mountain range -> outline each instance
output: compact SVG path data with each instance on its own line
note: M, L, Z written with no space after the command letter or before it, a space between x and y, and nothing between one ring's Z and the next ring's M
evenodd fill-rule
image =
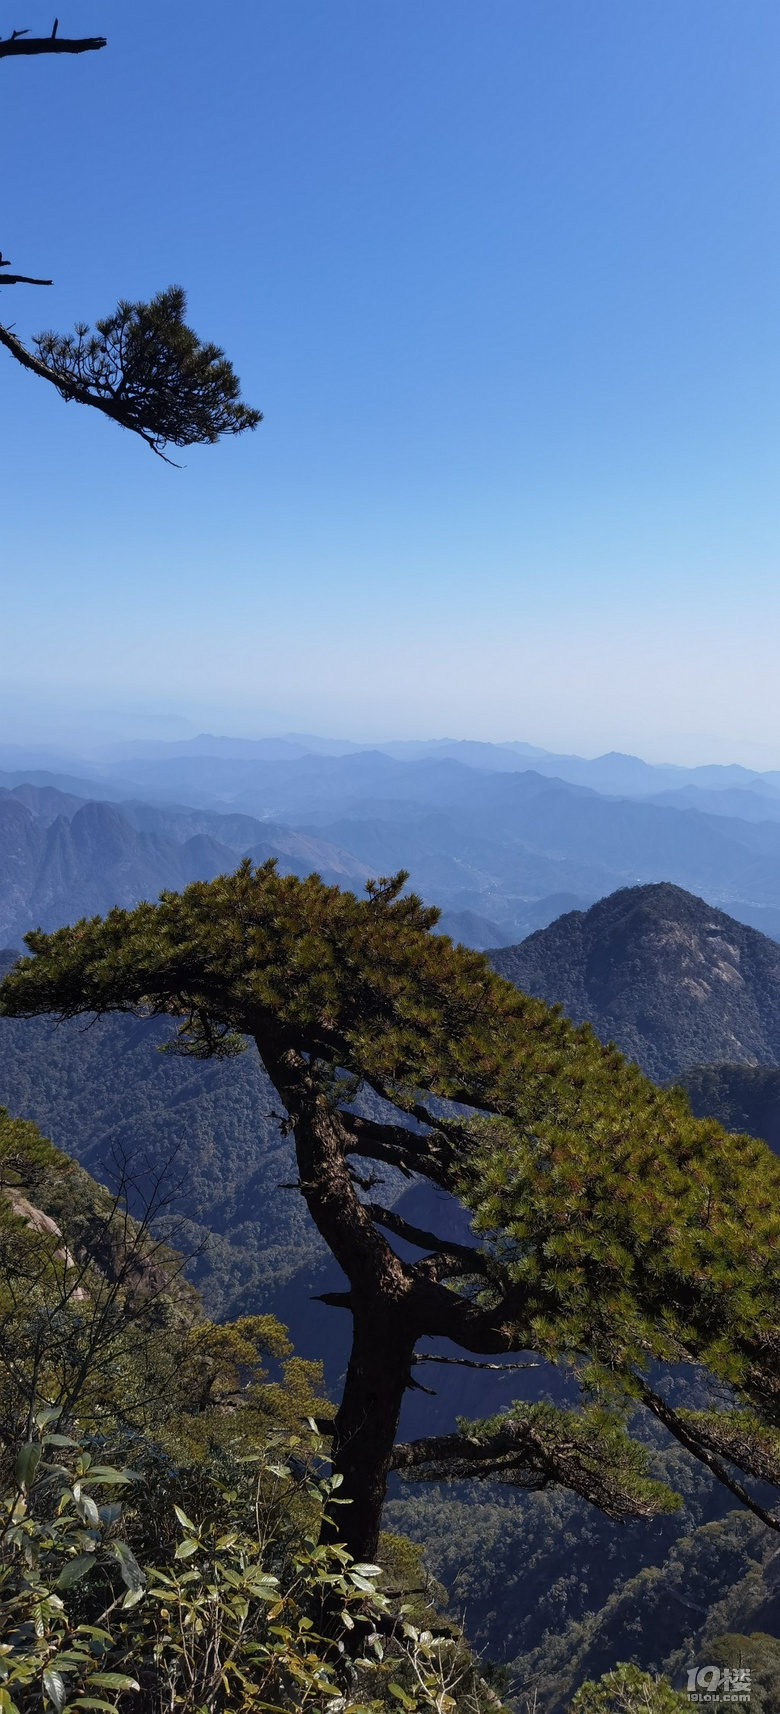
M366 877L362 863L324 840L242 815L212 815L204 811L93 801L52 788L27 784L0 791L0 940L17 943L28 928L36 925L48 930L79 917L103 913L115 905L130 907L143 898L154 898L165 888L178 890L192 880L209 880L221 872L232 871L244 855L258 864L273 856L283 872L308 873L315 868L329 884L362 887Z
M478 948L515 943L568 908L584 908L621 887L669 881L763 931L780 935L780 792L776 777L738 769L660 770L631 757L560 758L522 746L400 744L373 749L345 748L336 741L202 739L183 745L148 746L116 759L73 758L68 773L20 766L0 776L0 937L13 940L37 921L47 926L118 900L124 904L195 878L209 878L248 852L258 861L270 854L299 874L316 866L327 880L360 888L368 876L409 869L413 888L444 910L442 929Z
M12 769L51 769L60 773L86 768L91 777L110 779L161 761L198 758L290 762L308 755L343 757L369 752L382 754L403 762L447 759L488 771L535 771L611 794L642 796L693 789L702 791L747 790L768 798L780 798L780 770L761 772L735 764L686 766L671 764L651 764L635 756L615 751L590 759L567 753L556 753L523 741L493 742L456 739L374 741L367 743L295 733L256 739L205 734L182 740L141 740L93 744L87 752L68 753L51 746L0 745L0 766Z

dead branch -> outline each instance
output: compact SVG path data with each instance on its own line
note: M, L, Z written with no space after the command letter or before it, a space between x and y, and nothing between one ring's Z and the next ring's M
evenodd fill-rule
M484 1274L487 1270L487 1259L484 1253L476 1248L440 1238L436 1234L414 1226L392 1211L372 1202L364 1204L374 1222L415 1247L428 1250L450 1262L456 1270Z
M53 284L53 280L46 280L20 275L10 275L0 274L0 286L7 285L13 285L21 283L39 286L49 286ZM5 266L1 262L0 267Z
M503 1364L480 1361L463 1357L453 1357L429 1353L415 1353L410 1361L414 1364L418 1364L426 1362L457 1366L464 1366L471 1369L495 1371L501 1373L508 1373L516 1371L537 1368L543 1366L543 1362L535 1361Z
M46 54L77 54L101 49L107 45L107 39L103 37L80 38L76 39L60 38L57 33L59 20L55 19L51 36L46 38L32 37L27 30L15 30L10 37L4 40L0 39L0 58L30 56Z

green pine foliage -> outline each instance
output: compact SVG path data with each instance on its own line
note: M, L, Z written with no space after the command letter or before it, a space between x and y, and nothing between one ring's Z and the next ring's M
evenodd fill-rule
M262 414L240 401L240 383L223 351L212 343L202 343L185 321L186 296L182 288L173 286L155 296L149 303L120 302L114 314L97 322L95 331L80 323L73 335L41 334L33 341L41 364L66 399L71 398L97 405L122 426L140 434L158 453L167 445L214 444L223 434L239 434L258 425Z

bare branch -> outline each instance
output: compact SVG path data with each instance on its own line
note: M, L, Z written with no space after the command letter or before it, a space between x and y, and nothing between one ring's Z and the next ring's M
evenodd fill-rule
M47 280L15 274L0 274L0 286L14 285L19 283L40 286L51 286L54 282L49 279ZM0 260L0 268L10 265Z
M417 1285L415 1302L420 1334L448 1338L455 1344L479 1357L517 1353L534 1349L534 1333L525 1320L527 1312L527 1296L523 1286L512 1286L496 1303L486 1306L441 1284L435 1277L420 1278L418 1271L422 1263L409 1270Z
M35 56L45 54L79 54L104 48L107 44L107 39L103 37L81 38L76 39L60 38L57 34L58 20L55 21L51 37L41 38L30 36L27 31L14 31L10 38L0 41L0 58L9 57Z
M437 1131L417 1132L401 1124L383 1123L356 1115L339 1108L339 1119L353 1139L351 1151L396 1167L407 1176L420 1172L442 1188L449 1188L440 1144L446 1144L446 1139Z
M309 1301L320 1302L328 1306L352 1310L353 1304L352 1294L348 1291L334 1291L312 1296Z
M411 1360L413 1364L420 1364L426 1362L457 1366L463 1366L477 1370L486 1370L502 1373L510 1373L520 1370L534 1369L545 1365L540 1361L535 1361L503 1364L486 1362L462 1357L453 1357L429 1353L415 1353Z
M488 1259L483 1252L475 1248L439 1238L436 1234L414 1226L395 1213L373 1202L364 1204L374 1222L416 1247L432 1251L445 1260L450 1260L461 1271L484 1274L488 1271Z

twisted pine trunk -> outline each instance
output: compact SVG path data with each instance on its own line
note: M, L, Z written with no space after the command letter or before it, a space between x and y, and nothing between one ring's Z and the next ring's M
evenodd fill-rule
M334 1424L333 1470L343 1478L337 1498L350 1502L335 1509L324 1530L329 1539L343 1541L357 1561L375 1559L388 1477L404 1392L409 1383L413 1349L421 1330L413 1310L414 1293L408 1270L373 1223L369 1211L359 1199L346 1159L350 1138L337 1113L323 1095L308 1061L292 1050L270 1051L267 1039L258 1039L259 1050L289 1115L295 1139L300 1188L317 1227L349 1282L348 1292L331 1294L328 1300L352 1311L353 1339L342 1400Z

